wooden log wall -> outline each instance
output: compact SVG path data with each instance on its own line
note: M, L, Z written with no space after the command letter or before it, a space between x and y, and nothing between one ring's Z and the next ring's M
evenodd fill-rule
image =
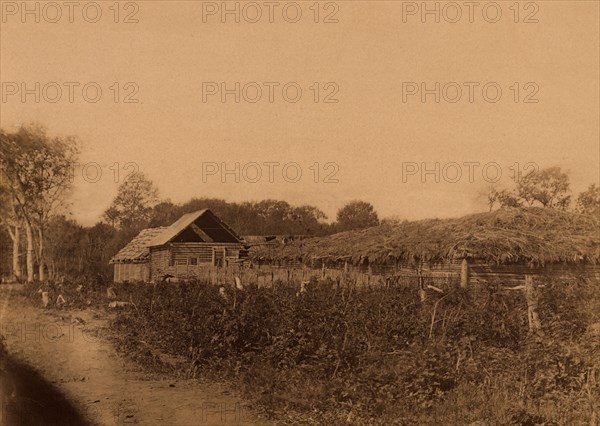
M150 277L149 270L149 263L118 263L114 265L114 282L123 282L127 281L131 282L135 282L139 281L144 282L149 281Z

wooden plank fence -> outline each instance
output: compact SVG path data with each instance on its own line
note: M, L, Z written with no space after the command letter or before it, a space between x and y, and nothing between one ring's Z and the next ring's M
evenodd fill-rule
M322 264L317 267L309 267L305 265L286 266L260 265L247 263L220 267L206 266L188 277L216 284L232 284L236 276L244 283L254 284L260 287L268 287L278 282L299 286L301 282L313 279L351 282L358 287L400 285L416 285L420 280L436 287L457 284L464 288L475 285L484 285L489 282L496 282L509 286L517 286L522 285L526 276L536 276L542 281L546 276L565 277L579 276L598 281L600 286L600 267L596 265L582 265L578 266L562 265L548 265L544 267L532 268L525 265L491 265L461 261L442 265L421 265L417 267L397 266L357 267L346 264L340 267L332 267Z

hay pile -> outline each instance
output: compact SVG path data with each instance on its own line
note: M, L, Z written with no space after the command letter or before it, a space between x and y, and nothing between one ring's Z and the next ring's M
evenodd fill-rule
M453 219L431 219L369 228L357 231L344 232L321 238L314 238L282 246L256 248L251 251L251 257L256 260L271 262L300 260L307 263L314 259L327 259L334 262L343 259L355 264L367 259L374 264L386 264L395 262L412 264L418 262L439 263L463 258L476 259L496 264L519 263L538 265L557 262L576 263L598 263L600 259L600 222L598 218L570 212L539 208L524 208L520 209L502 209L491 212L475 214Z

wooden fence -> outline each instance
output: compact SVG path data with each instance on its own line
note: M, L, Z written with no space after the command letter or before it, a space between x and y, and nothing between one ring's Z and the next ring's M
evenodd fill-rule
M417 267L397 266L365 266L357 267L346 264L342 266L332 267L321 263L320 267L301 265L278 266L266 264L244 264L222 267L207 267L195 272L194 278L215 284L232 284L236 275L244 283L250 283L262 287L272 286L277 281L299 286L301 282L313 279L351 282L359 287L398 284L414 284L418 283L436 286L455 283L465 287L494 281L509 286L518 286L523 284L526 276L536 276L538 281L543 281L545 277L583 277L600 282L600 267L596 265L581 265L577 266L561 264L556 264L533 268L526 265L492 265L473 262L460 261L437 265L421 265Z
M395 266L391 267L350 267L347 263L342 267L332 268L323 263L320 268L301 266L283 266L244 264L218 268L208 268L195 278L216 284L233 284L237 276L243 284L255 284L259 287L271 287L278 281L296 287L302 293L305 289L305 282L310 281L331 280L357 287L392 286L408 286L414 288L423 302L429 298L429 293L447 294L451 287L458 287L479 291L483 290L486 283L493 281L501 285L504 290L516 290L522 292L527 304L529 328L532 333L543 334L542 325L538 315L539 289L544 287L544 279L550 277L583 277L594 280L600 285L600 268L596 265L577 265L555 264L534 268L524 265L493 265L477 263L470 263L465 259L461 261L440 265L421 265L412 268Z

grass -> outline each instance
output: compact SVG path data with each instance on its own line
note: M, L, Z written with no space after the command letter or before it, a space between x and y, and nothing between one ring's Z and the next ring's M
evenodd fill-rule
M546 281L539 307L544 329L543 337L528 334L527 309L523 294L504 291L499 282L465 290L448 281L443 296L434 292L422 303L415 286L404 284L387 287L354 287L352 282L314 281L300 294L298 282L291 286L277 281L272 288L248 286L241 292L228 285L223 296L214 285L202 282L170 284L133 284L117 286L117 295L133 304L118 312L111 325L119 349L148 370L207 380L225 380L243 391L246 397L279 424L378 425L591 425L600 410L600 338L587 331L597 321L597 309L600 305L600 288L597 282L577 278ZM69 293L69 299L76 307L80 296L83 307L90 296L108 302L101 288L87 293ZM176 365L165 362L165 354L182 360Z

